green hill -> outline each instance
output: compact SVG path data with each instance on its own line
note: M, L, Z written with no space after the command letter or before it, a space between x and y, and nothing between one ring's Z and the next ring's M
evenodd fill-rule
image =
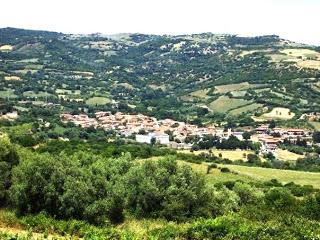
M219 35L208 33L189 35L171 36L165 35L123 34L110 36L101 34L81 35L74 35L42 31L36 31L8 28L0 29L0 92L11 94L0 94L0 97L15 101L28 99L35 101L43 100L59 103L70 108L91 108L103 109L115 104L122 110L143 112L161 118L170 117L183 120L198 118L203 122L220 122L226 117L236 123L245 120L249 124L253 114L260 115L274 107L289 108L298 119L300 112L319 111L320 101L320 48L296 43L282 39L277 36L241 37L234 35ZM110 100L94 105L91 100L97 97L105 97ZM228 99L228 107L221 106L220 99ZM201 111L204 106L208 107L209 113ZM129 107L133 105L137 107L133 110Z

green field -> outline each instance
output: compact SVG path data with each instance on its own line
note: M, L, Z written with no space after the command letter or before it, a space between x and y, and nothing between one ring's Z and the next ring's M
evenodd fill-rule
M250 177L244 175L229 173L223 173L218 169L217 168L211 169L210 174L207 174L207 165L206 163L200 164L191 163L183 161L179 161L179 164L183 165L187 165L189 166L195 171L199 173L204 174L206 179L209 184L214 184L222 182L232 181L236 181L251 182L255 180Z
M86 104L91 105L104 105L108 103L110 103L110 99L105 97L91 97L93 98L89 98L86 102Z
M57 94L61 94L76 95L80 95L81 93L81 91L80 90L76 90L62 89L56 89L55 93L56 92Z
M316 173L300 171L283 170L257 167L252 167L233 165L220 165L226 167L242 176L248 177L256 180L267 181L272 179L276 179L285 184L286 183L293 182L297 184L304 185L311 185L316 188L320 188L320 173Z
M46 92L43 92L41 91L37 93L33 91L26 91L28 92L24 92L23 95L23 96L32 98L33 97L35 98L48 97L53 95Z
M320 122L316 122L310 121L309 123L318 131L320 131Z
M243 113L250 112L263 107L263 105L262 104L258 104L254 103L246 106L240 107L236 109L230 111L229 113L232 115L239 115Z
M316 173L300 171L296 171L276 169L256 167L252 167L236 165L229 165L219 164L219 167L227 167L235 173L223 173L218 169L211 169L210 174L206 174L207 170L208 163L197 164L181 161L179 161L179 164L185 164L191 166L193 170L205 174L206 178L209 183L214 183L240 180L245 182L256 181L268 181L272 179L276 179L284 184L291 182L302 185L311 185L316 188L320 188L320 173Z
M251 85L247 82L243 82L245 83L231 84L215 86L216 92L219 93L225 93L233 91L237 91L245 89Z
M213 111L216 112L220 112L225 113L229 111L230 110L246 105L250 104L252 102L241 99L230 98L226 96L220 96L219 98L209 104L209 108Z
M18 96L14 94L14 90L10 89L7 90L1 91L0 92L0 98L15 98Z

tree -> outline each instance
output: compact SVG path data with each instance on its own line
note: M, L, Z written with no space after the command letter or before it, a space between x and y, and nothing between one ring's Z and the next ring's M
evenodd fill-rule
M271 120L269 124L269 128L274 129L276 126L276 124L274 120Z
M313 133L313 141L316 143L320 143L320 132L318 131L317 131Z
M296 204L296 199L288 189L276 187L269 190L265 195L265 199L266 205L273 209L274 210L280 210L284 211L289 212L293 209Z
M248 141L248 139L249 141L251 137L251 133L246 131L242 134L243 139Z
M150 143L152 144L150 145L155 145L156 143L156 138L154 137L152 137Z
M247 157L248 163L253 164L260 164L261 162L261 161L258 155L254 154L248 154Z
M0 136L0 206L3 204L7 202L7 190L11 187L12 183L12 179L11 178L12 174L11 172L12 168L18 164L19 162L19 157L15 147L11 143L9 138L5 135L6 136Z

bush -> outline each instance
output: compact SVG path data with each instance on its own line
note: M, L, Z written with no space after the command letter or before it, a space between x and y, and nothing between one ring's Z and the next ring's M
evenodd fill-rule
M246 183L236 182L233 188L233 191L238 194L238 195L240 198L240 203L243 204L255 204L260 203L264 196L263 192L254 187L253 187Z
M228 173L231 172L229 168L224 167L219 170L224 173Z
M294 209L294 208L296 204L296 200L295 198L288 189L282 188L276 187L278 188L273 188L268 191L265 195L265 199L266 205L274 210L279 211L284 211L289 212Z

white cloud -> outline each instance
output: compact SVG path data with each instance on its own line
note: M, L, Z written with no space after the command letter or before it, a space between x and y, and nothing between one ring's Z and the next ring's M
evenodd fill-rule
M285 38L296 41L320 45L320 28L317 26L319 22L320 1L316 0L183 0L74 0L11 0L1 2L0 27L16 27L57 31L69 33L88 33L97 32L108 33L131 32L162 34L178 34L208 32L219 33L230 33L242 35L254 35L277 34Z

